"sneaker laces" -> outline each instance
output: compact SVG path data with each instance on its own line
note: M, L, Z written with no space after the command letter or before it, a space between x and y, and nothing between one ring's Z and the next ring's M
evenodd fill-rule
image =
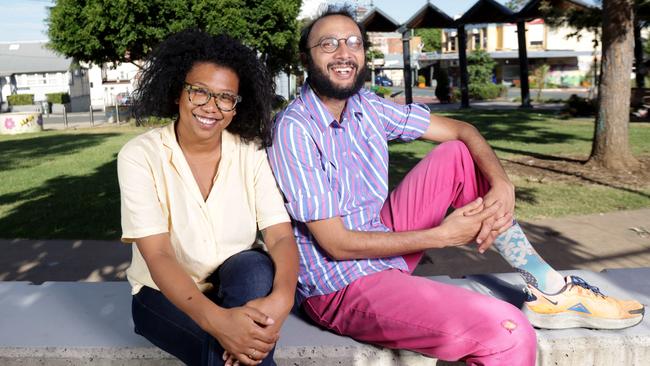
M531 302L537 300L537 298L533 293L528 286L524 286L523 290L526 296L525 302Z
M598 287L593 286L589 285L586 281L579 277L575 276L571 276L571 281L572 285L578 286L590 291L591 292L604 298L606 297L599 289Z

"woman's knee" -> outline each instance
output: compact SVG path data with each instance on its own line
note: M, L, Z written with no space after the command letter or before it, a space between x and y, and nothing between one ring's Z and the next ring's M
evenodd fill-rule
M253 299L263 297L269 294L272 290L275 270L271 258L264 252L256 250L248 250L234 255L221 265L219 271L220 293L225 297L229 296L238 299L243 304Z

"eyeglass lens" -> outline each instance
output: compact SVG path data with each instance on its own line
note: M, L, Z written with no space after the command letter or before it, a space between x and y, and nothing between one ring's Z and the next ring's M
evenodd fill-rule
M362 45L362 40L356 36L352 36L347 38L337 39L333 37L324 39L318 45L326 52L330 53L336 51L340 45L343 40L346 44L346 46L352 50L356 50L360 49Z
M237 97L224 93L213 94L208 91L204 89L196 88L189 87L188 89L190 100L194 105L200 106L204 105L209 102L212 97L214 97L216 102L217 107L222 110L227 111L233 110L237 102Z

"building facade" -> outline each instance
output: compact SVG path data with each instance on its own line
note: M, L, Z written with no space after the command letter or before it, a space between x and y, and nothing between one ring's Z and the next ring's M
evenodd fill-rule
M547 25L542 18L526 23L526 43L530 74L534 77L534 71L544 65L550 66L544 80L547 86L568 87L587 87L593 84L595 65L600 56L600 49L594 44L595 36L592 32L582 31L576 36L569 36L575 31L565 27L554 28ZM499 83L519 85L518 37L516 24L486 24L467 26L467 54L479 49L487 51L496 62L494 73L494 80ZM438 62L450 71L455 84L458 84L458 36L456 28L442 31L442 55L421 54L418 60L425 66Z
M14 94L33 94L35 103L39 104L47 99L46 94L53 93L68 93L71 100L67 111L87 111L90 104L90 92L87 69L81 66L74 64L72 59L61 56L46 48L45 42L6 42L0 43L0 107L2 111L8 110L7 96Z

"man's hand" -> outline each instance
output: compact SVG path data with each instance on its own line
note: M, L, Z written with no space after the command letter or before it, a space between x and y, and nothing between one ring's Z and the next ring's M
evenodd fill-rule
M483 199L485 209L499 202L501 207L496 211L495 215L489 217L483 221L481 228L477 236L476 241L479 246L479 252L484 253L493 243L497 236L504 232L512 225L515 204L514 185L509 181L499 181L493 185Z
M478 198L464 206L457 209L444 219L440 227L444 230L445 242L449 246L458 246L466 244L475 240L481 228L484 221L495 214L501 207L501 203L497 202L489 207L486 207L482 198Z
M224 309L224 316L218 320L214 319L209 319L209 326L205 328L213 335L228 354L234 356L236 363L246 365L258 365L273 347L279 338L279 333L270 328L276 321L264 313L251 306L245 305L245 306L227 309Z

